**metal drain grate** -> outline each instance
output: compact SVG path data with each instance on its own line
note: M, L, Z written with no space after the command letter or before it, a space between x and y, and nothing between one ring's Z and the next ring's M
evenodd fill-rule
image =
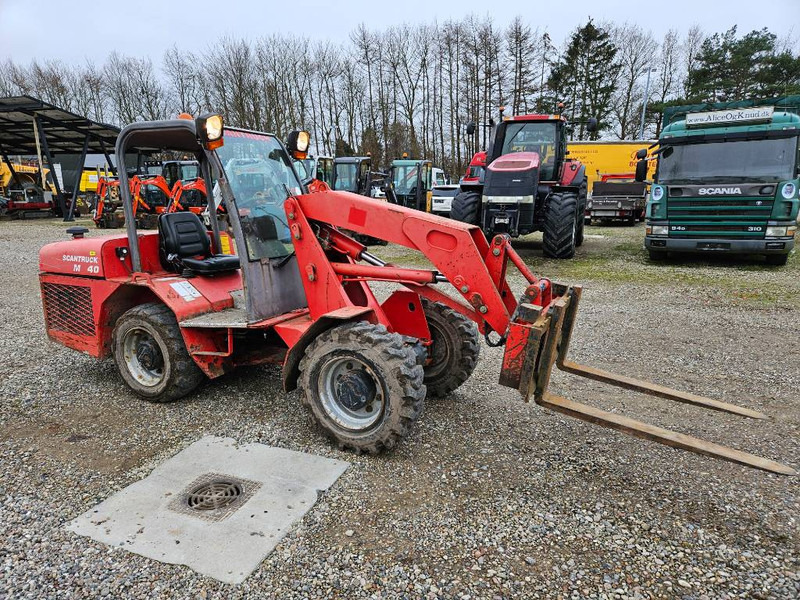
M210 521L221 521L228 517L244 505L260 488L262 484L258 482L215 473L207 473L194 481L188 486L169 504L169 508L174 511Z
M225 507L234 502L241 496L242 490L241 486L234 482L228 481L214 481L214 482L202 484L190 493L187 499L187 503L189 507L195 510L216 510Z

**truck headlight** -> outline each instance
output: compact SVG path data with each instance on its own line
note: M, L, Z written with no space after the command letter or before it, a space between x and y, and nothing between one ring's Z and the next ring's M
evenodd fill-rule
M651 192L651 199L656 202L661 200L664 195L664 188L660 186L653 186Z
M792 182L788 182L784 184L781 190L781 194L785 199L789 199L793 198L797 190L797 186Z
M788 234L788 226L768 226L766 230L766 237L786 237Z
M620 200L617 204L617 208L620 209L622 208L622 203Z
M668 236L668 226L664 225L654 225L651 227L652 235L657 236Z

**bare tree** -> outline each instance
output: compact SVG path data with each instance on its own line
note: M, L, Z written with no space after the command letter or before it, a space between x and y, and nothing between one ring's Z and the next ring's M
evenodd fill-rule
M658 47L650 32L646 32L638 25L626 23L612 29L612 39L618 50L616 57L620 67L616 92L614 98L612 112L615 121L614 134L620 139L629 139L635 136L638 130L642 102L645 100L642 78L653 65L655 54Z

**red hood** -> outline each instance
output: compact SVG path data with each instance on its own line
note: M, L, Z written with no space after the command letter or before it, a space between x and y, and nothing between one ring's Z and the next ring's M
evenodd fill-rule
M516 152L503 155L494 160L488 167L492 171L524 171L539 167L540 161L540 157L538 153L534 152Z

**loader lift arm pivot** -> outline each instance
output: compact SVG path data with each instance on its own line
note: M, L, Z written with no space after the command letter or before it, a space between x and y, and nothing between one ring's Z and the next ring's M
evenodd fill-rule
M284 205L312 318L317 319L329 311L359 304L381 311L366 284L370 281L389 281L399 283L428 299L446 304L475 322L483 335L496 332L506 347L499 383L518 389L527 402L532 395L536 404L573 417L666 445L776 473L794 475L797 471L780 463L641 422L563 398L547 391L553 366L573 374L666 399L756 419L766 418L760 412L579 364L566 359L581 294L581 286L565 286L534 275L510 245L508 236L498 235L489 243L478 227L350 193L325 191L288 198ZM408 269L389 265L369 253L366 247L338 230L342 228L378 238L421 252L436 269ZM505 277L509 260L529 283L519 300L515 298ZM435 284L450 282L466 303L438 290ZM351 292L358 285L359 294Z

